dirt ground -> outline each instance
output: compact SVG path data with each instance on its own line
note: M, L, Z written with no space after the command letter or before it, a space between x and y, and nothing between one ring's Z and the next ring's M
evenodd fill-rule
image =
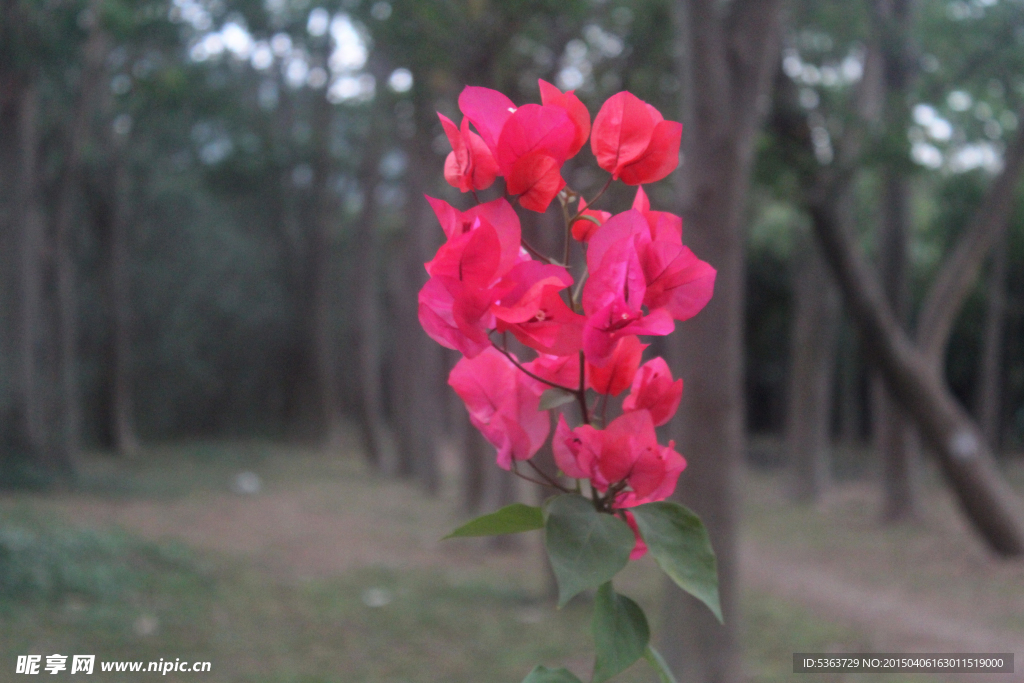
M360 566L381 565L402 568L421 566L493 565L498 572L536 565L533 552L492 553L481 543L440 544L439 540L458 520L449 501L427 500L406 484L375 481L372 486L336 481L304 482L300 479L247 496L227 490L208 490L170 499L127 498L116 500L86 495L67 496L54 504L59 514L74 523L92 526L118 526L150 539L178 539L190 545L242 558L286 580L335 575ZM844 571L844 558L794 554L775 544L760 542L747 533L740 547L742 579L746 587L796 602L822 618L855 626L869 634L877 652L1016 652L1016 675L965 675L964 680L1024 682L1024 638L1021 633L1001 628L981 609L971 615L968 600L943 600L941 595L925 595L893 585L881 587L862 580L852 558ZM1024 614L1024 564L990 563L986 571L1009 573L1010 580L1021 579L1019 595L1008 598L1017 601ZM383 524L388 526L389 534L378 533ZM969 566L963 571L979 571Z

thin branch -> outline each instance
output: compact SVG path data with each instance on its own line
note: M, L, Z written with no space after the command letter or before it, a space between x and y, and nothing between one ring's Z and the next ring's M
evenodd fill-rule
M992 182L981 205L974 213L970 223L951 254L944 260L922 306L918 327L918 343L935 365L940 365L953 323L978 275L986 256L1005 229L1008 217L1016 198L1016 192L1024 167L1024 126L1021 126L1004 157L1005 163L1003 170ZM1017 115L1024 118L1024 110Z
M555 265L560 265L564 266L565 264L560 263L542 253L527 242L525 238L521 238L521 244L530 254L548 264Z
M549 483L550 487L560 490L567 493L572 491L542 470L531 460L526 460L527 464L531 466L534 470L536 472Z
M579 209L577 212L568 222L569 225L578 220L585 210L592 208L593 204L598 201L610 186L613 180L612 176L609 177L605 184L589 202L586 202L586 208Z
M547 385L573 394L577 394L576 390L557 384L538 376L527 369L514 358L510 352L493 342L492 339L492 345L515 365L520 370L532 378Z
M580 381L578 389L574 391L581 410L581 416L584 424L590 424L590 417L586 401L585 384L585 358L582 349L579 354Z

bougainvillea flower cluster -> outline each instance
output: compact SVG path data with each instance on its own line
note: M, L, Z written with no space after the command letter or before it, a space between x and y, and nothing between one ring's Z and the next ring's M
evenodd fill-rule
M516 105L502 93L482 87L466 87L457 101L463 117L459 125L439 113L440 122L452 148L443 168L447 183L475 197L503 177L504 195L462 211L442 200L427 197L448 239L425 266L430 278L419 294L419 318L426 333L437 342L462 354L448 380L465 404L472 424L497 448L497 465L518 473L517 464L530 461L549 439L560 476L577 480L572 490L564 479L539 473L550 486L580 492L585 482L597 507L620 516L636 530L629 508L668 498L686 464L672 443L660 445L654 428L670 421L679 404L684 386L660 356L642 361L647 346L640 337L667 335L681 322L697 314L712 296L716 270L684 247L681 217L653 209L642 185L663 179L678 166L681 124L665 120L658 110L626 91L608 98L591 124L589 111L576 95L540 80L541 104ZM588 139L598 166L614 180L638 187L631 209L616 214L593 206L604 190L589 202L567 186L562 167L583 149ZM524 209L543 213L557 197L565 217L565 255L571 238L585 251L584 270L574 275L566 264L526 247L514 202ZM610 400L623 395L619 416L607 418ZM638 534L634 557L645 550Z

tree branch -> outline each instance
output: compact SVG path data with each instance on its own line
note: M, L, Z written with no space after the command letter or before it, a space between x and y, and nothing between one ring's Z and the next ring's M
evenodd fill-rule
M1003 233L1015 198L1015 191L1024 168L1024 126L1021 126L1006 154L1004 168L992 183L981 204L952 253L944 260L923 304L918 321L917 339L922 350L931 361L936 372L940 372L945 350L953 324L978 275L986 256ZM1023 110L1017 116L1024 116Z
M1013 489L1003 479L977 426L948 390L926 356L916 348L895 317L878 282L857 250L844 217L836 212L833 197L827 193L819 193L809 206L814 230L843 290L849 308L857 323L871 360L883 374L893 394L916 421L924 438L932 448L947 479L956 492L968 517L992 549L1003 556L1024 555L1024 508Z

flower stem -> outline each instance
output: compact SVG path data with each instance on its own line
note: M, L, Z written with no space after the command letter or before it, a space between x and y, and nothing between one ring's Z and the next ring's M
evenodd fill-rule
M580 371L580 380L578 389L574 391L581 410L582 420L584 424L590 424L590 418L586 400L585 385L585 360L583 351L579 351Z
M591 208L596 201L602 196L611 185L613 178L610 176L604 185L593 198L593 199L586 203L586 208ZM584 209L580 209L569 221L570 224L576 221L583 213Z
M567 488L542 470L531 460L526 460L527 464L531 466L537 474L547 481L549 486L557 489L568 494L571 490Z
M491 344L519 369L533 379L554 388L562 390L573 394L577 394L576 390L563 386L545 379L535 374L528 370L513 357L510 352L493 342L493 339Z

